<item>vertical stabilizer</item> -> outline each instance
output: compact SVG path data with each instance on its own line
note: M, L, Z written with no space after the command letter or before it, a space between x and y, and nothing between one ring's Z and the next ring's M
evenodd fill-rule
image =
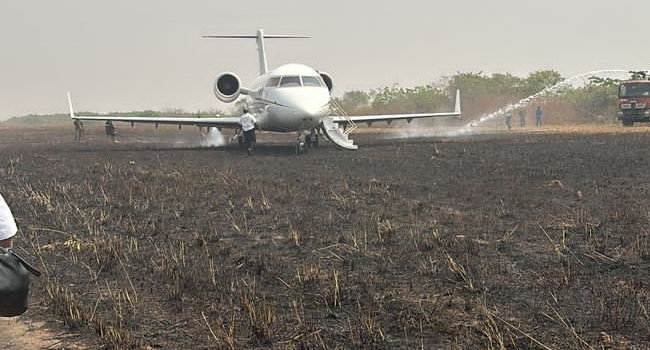
M266 74L268 70L267 60L265 51L264 40L264 33L262 29L259 29L257 32L258 59L259 59L259 74L262 75Z

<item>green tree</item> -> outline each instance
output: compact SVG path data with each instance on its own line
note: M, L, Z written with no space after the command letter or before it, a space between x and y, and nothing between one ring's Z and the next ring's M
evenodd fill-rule
M537 71L530 74L526 79L522 80L521 84L519 88L519 94L523 97L531 96L532 95L556 84L560 82L565 79L557 71L551 70L545 70L543 71Z
M369 93L357 90L353 90L344 93L342 97L336 99L339 104L346 112L351 113L355 113L368 107L371 99Z

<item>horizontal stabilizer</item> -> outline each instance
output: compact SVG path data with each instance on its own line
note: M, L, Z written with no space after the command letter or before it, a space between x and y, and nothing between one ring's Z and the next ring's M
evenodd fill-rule
M258 48L259 69L260 75L266 74L268 70L267 61L264 44L264 39L296 39L311 38L310 36L294 35L273 35L265 34L263 30L259 29L256 35L242 34L244 35L203 35L202 38L211 38L234 39L256 39Z
M204 35L201 37L206 38L225 38L246 39L256 39L259 37L256 35ZM294 39L305 38L311 38L310 36L290 35L271 35L265 34L264 33L263 38L278 39L278 38L289 39L296 38Z

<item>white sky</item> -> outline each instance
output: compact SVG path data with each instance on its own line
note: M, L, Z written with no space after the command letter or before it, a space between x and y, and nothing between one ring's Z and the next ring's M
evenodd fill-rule
M513 0L395 1L307 0L239 1L99 0L0 0L0 119L31 113L63 112L67 110L65 91L70 89L77 110L102 112L178 108L193 111L220 108L212 93L212 83L218 72L231 71L239 75L245 87L255 78L258 68L254 40L201 39L201 34L253 34L260 27L268 34L310 34L312 39L266 41L269 69L288 62L302 63L331 74L334 79L336 96L353 89L366 90L397 83L403 86L423 85L460 72L510 73L522 76L537 70L554 69L567 76L597 69L650 69L650 46L647 41L648 26L645 18L650 15L650 2L637 0L555 0L533 1Z

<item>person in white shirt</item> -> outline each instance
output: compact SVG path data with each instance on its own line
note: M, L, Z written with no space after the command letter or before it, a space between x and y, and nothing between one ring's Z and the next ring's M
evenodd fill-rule
M6 202L0 193L0 247L9 248L12 246L12 237L16 234L17 230L17 226L15 222L14 218Z
M248 154L251 155L256 143L255 126L256 120L254 116L249 113L248 109L244 105L243 110L244 114L240 118L240 122L244 135L243 134L244 140Z

